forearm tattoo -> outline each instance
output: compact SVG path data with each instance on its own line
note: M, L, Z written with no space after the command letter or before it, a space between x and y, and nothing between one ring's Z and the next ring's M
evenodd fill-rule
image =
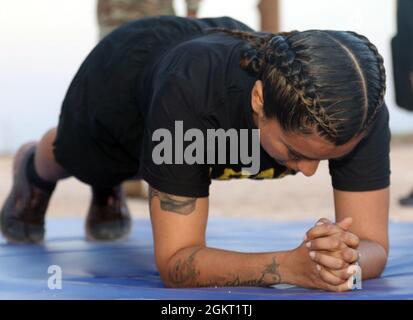
M195 256L201 248L197 248L187 257L176 260L169 270L169 280L172 285L178 287L188 286L197 287L226 287L249 286L267 286L281 283L281 277L279 271L279 264L277 264L275 257L272 258L272 262L264 267L259 277L255 279L240 280L240 275L230 276L230 280L226 277L219 277L217 274L216 278L221 280L199 282L200 271L195 266Z
M196 202L197 198L185 197L177 196L166 193L161 192L151 187L150 190L150 201L154 197L158 197L160 201L160 205L162 210L178 213L179 214L188 215L194 211L196 206Z
M275 263L277 262L274 256L271 263L265 266L264 270L261 272L261 276L256 279L244 280L240 280L239 276L237 276L232 280L226 282L225 286L267 286L269 282L272 285L281 283L281 277L279 271L279 264ZM265 276L270 277L270 280L264 280Z
M195 282L200 273L200 272L196 270L194 262L195 256L198 251L203 248L198 248L192 252L187 258L179 259L173 264L169 271L169 280L173 285L178 287L191 284Z

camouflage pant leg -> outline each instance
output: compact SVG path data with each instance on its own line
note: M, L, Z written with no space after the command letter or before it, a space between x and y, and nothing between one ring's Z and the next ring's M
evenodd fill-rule
M119 26L105 25L99 24L99 40L103 39L105 36L112 32L112 31L118 27Z
M176 15L173 6L173 0L98 0L97 11L97 15L99 27L99 35L101 39L114 29L127 22L147 16L166 15Z
M186 2L187 10L191 10L196 11L200 8L199 7L200 0L186 0Z

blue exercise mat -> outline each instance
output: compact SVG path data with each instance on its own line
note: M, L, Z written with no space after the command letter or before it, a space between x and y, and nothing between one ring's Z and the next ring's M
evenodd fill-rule
M0 299L192 299L334 299L413 299L413 223L390 223L391 249L389 261L383 276L378 279L363 281L363 289L345 293L333 293L282 285L268 288L250 287L175 289L164 288L155 267L150 222L146 220L136 220L130 240L108 243L93 243L84 241L83 220L51 219L47 226L47 238L43 246L26 245L7 245L3 239L0 240ZM259 220L211 218L208 225L207 238L208 246L247 252L291 249L299 244L305 231L312 226L312 222L272 222ZM51 290L48 286L48 269L51 264L60 266L62 273L62 288Z

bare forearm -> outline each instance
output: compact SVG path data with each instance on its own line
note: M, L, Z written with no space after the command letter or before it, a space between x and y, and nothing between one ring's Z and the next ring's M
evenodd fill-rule
M358 249L360 254L360 263L362 271L362 277L364 280L379 277L383 271L385 267L387 260L387 253L384 247L378 243L373 241L367 240L361 240L360 244Z
M282 282L283 259L286 253L282 252L254 253L243 253L212 248L204 247L189 247L179 251L169 260L168 269L163 277L165 285L169 287L204 287L227 286L267 286L277 284Z

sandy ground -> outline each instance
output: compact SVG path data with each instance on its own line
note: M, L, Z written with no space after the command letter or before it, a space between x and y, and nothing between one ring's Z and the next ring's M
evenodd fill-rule
M300 174L277 180L257 181L244 180L222 181L214 181L211 186L210 205L210 216L220 216L246 218L257 218L281 220L315 220L321 217L333 218L334 211L332 191L327 161L323 161L314 177L308 178ZM391 164L392 176L390 216L393 220L402 221L413 221L413 208L404 208L398 205L398 199L410 191L413 187L413 136L407 137L392 138ZM60 182L50 204L48 217L85 217L90 199L89 187L72 178ZM0 160L0 202L1 204L11 188L11 174L12 156L2 156ZM135 217L149 217L147 201L141 200L129 200L128 204Z

